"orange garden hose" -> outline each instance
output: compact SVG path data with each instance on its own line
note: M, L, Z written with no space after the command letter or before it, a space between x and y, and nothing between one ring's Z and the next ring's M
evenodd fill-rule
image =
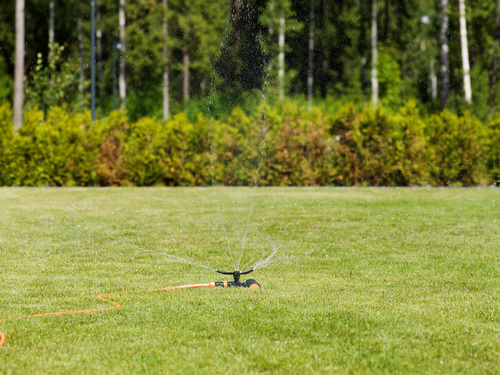
M178 289L185 289L203 287L211 287L222 286L227 287L228 285L226 281L224 285L220 285L219 282L209 282L211 283L193 284L167 287L165 288L152 289L148 290L123 292L115 292L96 296L100 301L107 302L113 305L112 307L107 307L101 308L80 310L64 311L42 313L31 315L22 316L16 318L28 318L44 316L55 315L75 314L82 313L87 313L115 309L122 307L119 303L106 298L106 296L117 295L129 293L142 293L149 292L166 291ZM0 347L5 343L5 336L0 330ZM15 319L13 318L2 318L0 322Z

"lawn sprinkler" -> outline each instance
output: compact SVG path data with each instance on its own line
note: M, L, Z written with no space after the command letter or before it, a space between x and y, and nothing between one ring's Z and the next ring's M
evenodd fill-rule
M246 271L241 271L237 270L230 272L215 270L218 273L225 275L232 275L235 281L222 281L199 284L193 284L172 286L161 288L138 291L134 291L131 293L168 291L172 290L187 289L205 287L242 287L250 289L260 289L260 284L253 279L249 279L243 282L240 281L240 276L248 274L254 271L254 269L250 269ZM112 300L107 296L121 295L126 293L130 293L130 291L119 291L96 296L98 300L111 304L112 306L89 309L65 311L57 311L53 312L39 313L32 315L26 315L22 318L30 318L44 316L57 315L74 314L96 312L120 308L122 307L119 303ZM5 336L0 330L0 347L5 343ZM8 320L11 318L0 318L0 322Z
M249 279L244 282L240 282L240 276L248 274L254 271L254 269L250 269L246 271L241 271L237 270L230 272L220 271L222 270L216 270L216 272L225 275L232 275L235 281L227 281L215 282L215 286L228 287L242 287L252 289L260 289L260 285L257 281L253 279Z

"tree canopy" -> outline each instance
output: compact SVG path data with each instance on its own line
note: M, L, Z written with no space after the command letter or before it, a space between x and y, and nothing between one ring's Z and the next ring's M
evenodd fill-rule
M189 1L169 0L168 10L163 9L161 0L126 0L126 50L127 109L133 118L148 115L160 115L162 108L162 74L165 66L170 72L170 92L173 112L186 107L190 102L205 98L215 91L232 98L242 93L267 87L270 96L277 83L280 19L284 19L285 49L285 95L304 96L307 89L310 0L197 0ZM378 48L377 63L380 101L384 106L396 108L408 99L415 99L423 109L430 111L441 109L439 100L435 97L433 83L441 90L439 36L442 9L439 2L428 0L379 0L377 4ZM367 103L371 92L369 83L371 0L315 0L314 5L314 99ZM464 98L462 59L460 41L459 1L450 0L448 4L449 92L447 107L459 113L469 110L477 117L485 119L495 113L500 96L498 92L498 56L500 48L499 1L465 0L472 87L472 104L468 105ZM67 75L71 65L77 82L80 68L86 81L90 76L90 2L81 0L55 0L55 42L63 48L59 57L67 63L58 62ZM49 66L49 0L29 0L25 7L26 30L25 74L27 91L32 92L41 81L37 74L50 72L42 66ZM100 113L106 113L113 108L114 55L119 33L117 0L99 0L98 5L102 50L98 57L102 72L98 87ZM0 3L0 101L13 99L13 85L15 38L15 0L7 0ZM163 37L162 24L165 11L167 17L169 58L165 65L162 56ZM64 99L74 102L82 99L74 93L66 93L72 86L65 77ZM82 21L83 51L79 51L77 19ZM33 104L33 94L26 104ZM78 108L74 103L66 103L71 107ZM186 96L186 77L189 85Z

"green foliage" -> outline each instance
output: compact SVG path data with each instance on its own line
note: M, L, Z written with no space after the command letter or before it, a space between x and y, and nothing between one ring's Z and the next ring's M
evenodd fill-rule
M13 135L12 112L9 103L5 102L0 106L0 185L5 185L9 183L6 178L7 164L8 147L12 140Z
M266 26L268 30L268 34L263 36L262 41L263 51L269 58L269 63L267 67L267 72L269 83L271 83L267 89L268 94L277 97L279 88L278 83L278 77L279 63L278 59L279 51L279 37L281 25L281 18L284 22L283 27L284 42L285 40L284 52L288 54L291 50L289 42L290 37L294 36L303 29L304 23L299 21L290 0L273 0L268 2L261 12L259 20L261 24ZM285 63L284 87L286 92L296 75L296 70L287 68Z
M380 96L382 99L382 104L390 108L396 109L400 107L402 103L401 90L402 81L400 68L395 56L396 52L395 49L385 46L380 49L379 57L377 61L378 76L380 88Z
M218 89L222 92L226 92L233 97L240 97L242 92L261 88L264 81L264 77L266 62L266 57L263 50L262 33L263 29L259 22L259 14L256 2L247 1L247 2L232 2L230 21L231 28L228 34L224 38L220 51L216 58L213 66L219 78L217 84Z
M56 43L50 46L50 52L48 58L48 65L44 64L42 53L38 53L36 65L26 80L26 103L28 107L39 107L46 113L51 107L75 104L75 100L78 94L79 79L77 75L78 62L71 59L67 60L63 58L62 54L64 47Z
M480 182L479 175L480 177L485 166L483 155L485 142L483 125L467 113L463 116L459 117L446 110L438 115L431 116L428 120L427 132L429 137L430 151L429 159L430 163L430 171L434 181L443 186L456 185L473 185Z
M23 125L18 134L13 134L10 107L6 104L0 106L0 184L7 185L50 186L155 186L204 186L212 184L238 186L314 186L323 185L358 186L416 186L420 185L469 186L498 182L500 173L498 148L500 133L497 118L484 126L468 113L459 117L448 111L428 117L420 115L415 102L410 101L396 111L369 107L358 109L351 103L332 113L315 107L311 113L297 102L288 101L272 107L263 103L248 111L238 106L228 115L216 119L201 115L190 118L181 112L165 122L150 117L131 122L125 112L115 111L92 124L89 113L71 114L61 107L53 107L46 115L36 108L25 112Z
M274 112L269 117L271 128L268 138L269 148L269 155L266 161L266 170L268 174L266 181L268 185L293 186L311 186L328 184L327 176L325 176L327 147L328 140L325 119L316 108L311 117L305 115L306 111L301 111L296 105L285 104L282 109L282 113Z
M95 184L95 178L94 165L92 161L92 152L89 152L88 139L86 132L90 119L90 113L72 115L58 107L54 107L45 118L42 112L36 108L32 110L25 112L24 123L18 134L14 136L8 148L9 152L6 158L6 167L7 171L6 180L9 185L45 186L87 186Z
M500 122L500 118L497 117L491 121L487 125L488 132L486 154L487 172L489 177L490 183L500 186Z

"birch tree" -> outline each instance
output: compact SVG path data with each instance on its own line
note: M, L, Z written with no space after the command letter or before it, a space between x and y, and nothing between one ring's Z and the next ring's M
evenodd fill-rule
M168 44L167 46L168 38L168 20L167 16L168 8L168 0L163 0L163 37L164 37L163 44L162 54L163 64L163 118L168 119L170 115L169 110L169 100L170 102L169 93L169 73L168 64L169 60L168 51Z
M314 26L315 28L314 19L314 14L315 0L311 0L310 3L309 29L308 57L308 65L307 84L307 88L308 106L309 112L312 108L313 87L314 51Z
M287 48L286 39L286 35L292 33L296 33L302 30L303 24L297 21L295 12L292 10L292 6L290 0L271 0L260 18L260 22L268 27L269 33L266 48L266 53L270 56L269 61L268 68L273 78L277 76L278 97L281 101L284 97L285 91L285 82L286 72L285 55ZM277 57L278 62L277 67L277 73L274 62ZM275 30L278 30L278 36L277 41L275 35Z
M378 39L377 34L377 0L372 0L371 25L371 60L372 66L371 75L372 97L372 103L374 107L378 105L378 89L377 66L377 62L378 54L377 43Z
M53 45L55 41L55 0L50 0L49 5L49 33L48 38L49 36L49 46L53 46ZM49 56L53 55L52 54L52 51L49 47Z
M97 68L97 83L99 95L99 101L101 105L103 101L103 85L102 52L102 32L101 17L102 19L101 12L101 0L96 0L96 50L97 56L96 60Z
M187 25L184 29L183 38L182 56L183 74L183 100L185 101L189 100L190 73L190 65L189 44L191 27L189 20L190 20L190 16L186 9L184 12L184 18L186 21Z
M85 81L84 68L85 64L84 63L84 43L83 38L82 21L81 0L78 0L78 10L77 23L77 27L78 47L80 64L79 81L79 91L81 104L82 108L84 104L84 85Z
M441 102L443 109L446 105L449 97L449 56L448 33L448 0L441 0L441 16L440 35L439 42L440 46L441 80Z
M465 15L466 13L464 0L459 0L459 8L460 30L461 49L462 57L463 76L464 82L464 90L466 103L470 105L472 100L471 83L470 74L469 55L468 51L467 28L466 19Z
M493 110L495 107L497 94L498 72L499 57L500 47L500 0L498 0L496 12L497 12L495 21L494 34L493 36L495 48L492 65L492 71L490 81L492 88L491 95L491 99L493 103Z
M125 66L126 49L125 38L125 27L126 23L125 14L125 0L120 0L119 7L119 35L121 47L120 50L119 73L119 88L120 104L123 108L125 106L126 94Z
M16 40L15 45L15 64L14 87L14 106L13 117L14 129L17 130L22 126L22 116L24 92L23 77L24 76L25 32L24 18L25 4L25 0L16 0L16 20L15 29L16 31L15 36Z

